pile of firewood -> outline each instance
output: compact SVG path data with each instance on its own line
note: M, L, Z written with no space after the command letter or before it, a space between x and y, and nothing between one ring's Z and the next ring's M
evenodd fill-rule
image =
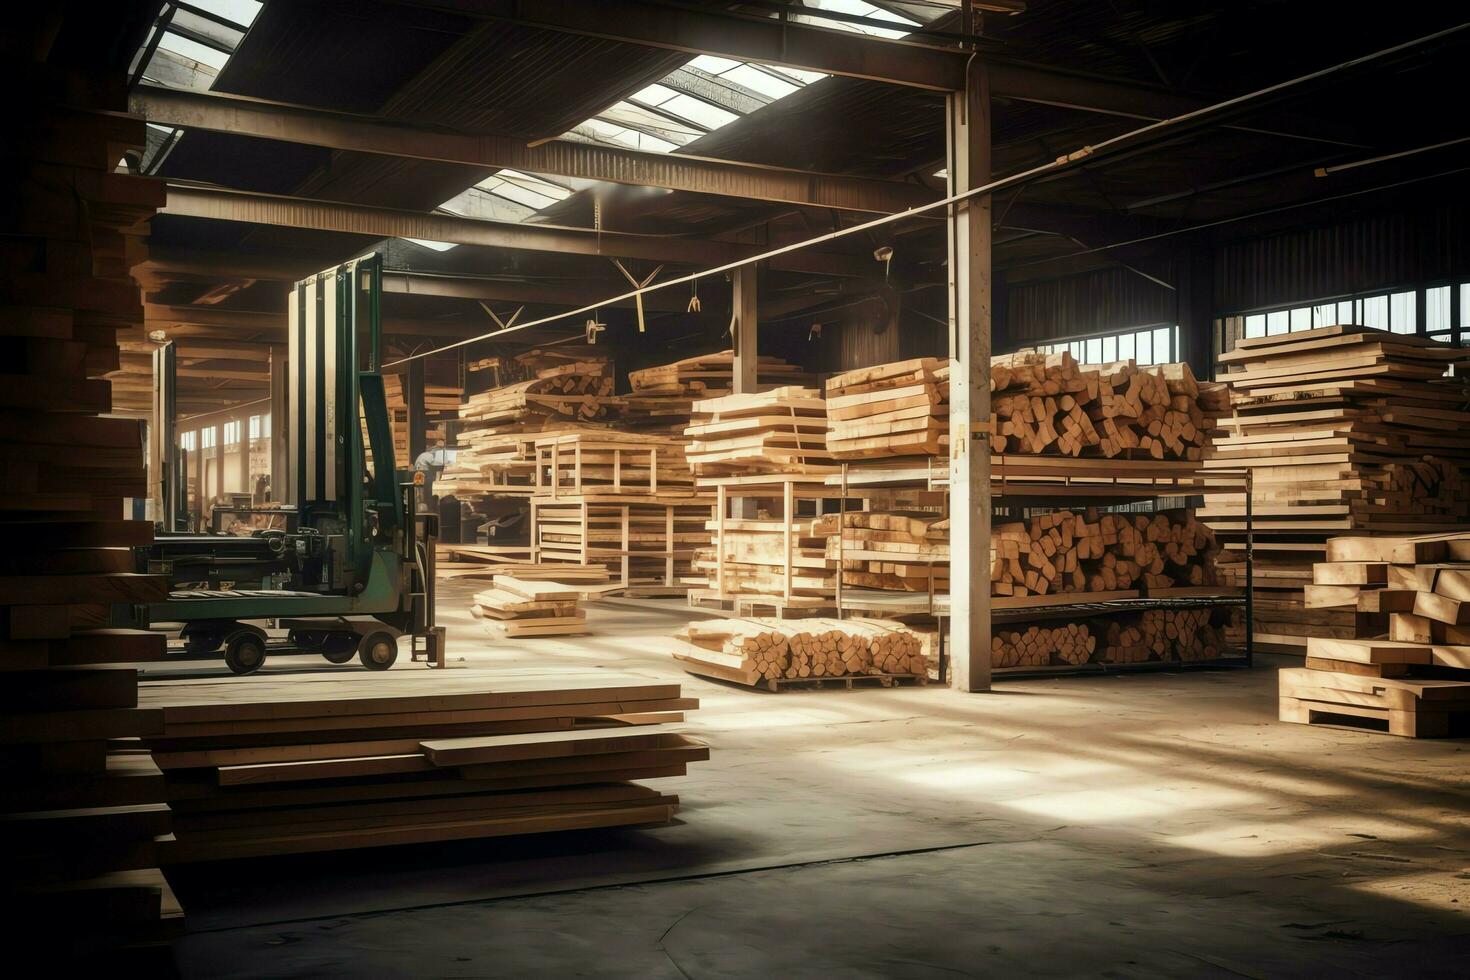
M1100 513L1091 509L1083 512L1059 511L1038 515L1023 522L999 524L992 529L991 552L992 595L1019 596L1126 590L1143 586L1154 592L1175 587L1213 585L1214 533L1186 509L1153 513Z
M1216 613L1210 609L1156 609L1116 618L1106 625L1101 661L1115 663L1131 663L1152 660L1207 660L1219 657L1225 645L1223 631L1211 623Z
M1086 662L1092 657L1097 645L1096 638L1084 623L1068 623L1060 626L1042 626L1034 625L1018 630L997 629L993 632L991 650L993 667L1044 666L1058 661L1073 665Z
M690 623L677 637L684 642L673 656L692 671L752 685L764 680L883 675L924 675L927 668L922 637L899 624L867 620L745 618Z
M1200 387L1186 363L1141 367L1129 360L1083 369L1067 351L1057 354L1021 353L991 358L991 377L993 429L992 444L995 453L1042 454L1119 458L1200 460L1208 426L1200 404Z

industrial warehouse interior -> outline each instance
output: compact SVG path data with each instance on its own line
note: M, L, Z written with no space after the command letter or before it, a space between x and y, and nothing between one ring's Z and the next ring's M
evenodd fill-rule
M17 121L0 147L0 470L0 762L6 953L18 975L463 977L1470 976L1470 139L1462 113L1470 21L1455 3L1366 10L1294 0L59 0L10 10L0 46Z

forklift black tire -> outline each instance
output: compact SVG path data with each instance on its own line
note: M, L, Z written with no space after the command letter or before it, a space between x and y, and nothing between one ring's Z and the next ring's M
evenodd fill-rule
M345 664L354 658L357 654L356 648L349 648L344 650L340 649L322 649L319 653L329 662L335 664Z
M388 670L396 660L398 648L396 639L389 632L379 631L365 635L359 647L359 658L364 666L371 670Z
M203 655L213 653L219 650L224 642L224 637L218 633L190 633L185 639L185 651L191 655Z
M224 660L233 673L241 675L252 673L262 666L266 658L266 650L264 638L254 631L245 630L234 634L227 640Z

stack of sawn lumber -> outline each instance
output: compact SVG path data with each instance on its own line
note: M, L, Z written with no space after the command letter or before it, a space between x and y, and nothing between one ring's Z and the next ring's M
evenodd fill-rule
M595 494L616 496L627 495L664 496L697 494L693 475L683 441L644 433L629 433L606 429L547 432L535 438L536 464L535 495L570 496Z
M948 520L936 513L911 510L862 510L824 516L818 524L826 533L826 557L833 566L840 560L843 585L849 587L907 592L947 593L949 586ZM836 531L839 519L841 532Z
M1231 416L1222 419L1207 467L1252 467L1257 648L1303 654L1309 636L1353 638L1355 622L1347 610L1307 608L1301 595L1331 536L1354 533L1403 535L1454 529L1470 521L1470 392L1463 377L1443 377L1448 366L1470 364L1470 353L1423 338L1351 326L1335 326L1242 341L1220 360L1230 366ZM1245 502L1242 493L1208 495L1201 516L1215 526L1233 562L1223 567L1239 585L1244 579Z
M137 663L164 657L164 636L110 627L114 608L159 601L168 596L165 577L134 573L133 548L152 542L152 524L123 520L124 498L148 495L139 422L101 416L114 410L114 392L104 376L119 369L119 342L145 344L144 308L129 267L146 259L147 222L166 199L162 183L116 171L118 159L145 146L145 121L128 115L123 80L98 73L67 75L69 105L52 105L64 77L22 57L13 91L17 112L3 150L6 179L0 218L0 444L6 483L0 506L5 548L0 564L0 763L5 773L0 893L5 899L5 949L18 974L42 955L48 972L68 974L83 960L124 974L162 971L154 956L171 937L182 924L179 906L158 869L158 846L170 833L161 777L136 739L159 729L159 713L137 708Z
M468 396L459 409L460 428L456 460L437 481L443 493L451 493L483 510L483 503L490 495L531 494L536 486L537 440L566 432L603 431L615 412L612 366L604 357L541 366L530 378Z
M602 594L610 576L606 567L599 565L554 564L550 565L521 564L503 566L494 575L492 588L475 593L470 612L488 628L507 637L580 635L587 632L585 611L579 604L590 597Z
M897 623L880 620L803 618L799 619L745 618L692 622L675 637L679 642L673 656L689 672L752 686L771 681L864 676L897 676L927 678L924 642L918 634Z
M1470 531L1408 537L1340 537L1328 541L1325 561L1314 566L1314 583L1304 589L1308 609L1339 609L1356 620L1355 638L1309 637L1305 667L1280 671L1280 718L1308 724L1323 721L1374 722L1396 736L1427 737L1455 734L1470 728Z
M175 838L159 846L166 864L666 822L676 810L677 798L628 781L682 775L688 762L708 758L707 749L674 725L698 702L682 697L679 685L613 676L596 681L541 671L458 671L450 688L440 673L403 670L378 675L272 678L268 676L146 683L141 701L162 718L161 730L147 738L156 762L166 772Z
M777 600L784 606L830 607L833 603L835 575L826 558L826 538L831 532L830 522L822 518L796 517L787 520L760 510L755 517L725 518L723 524L723 555L716 555L714 549L696 551L691 567L708 577L708 589L714 594L756 604L778 604L761 600ZM719 520L708 521L709 532L718 532Z
M827 409L817 389L786 386L752 394L736 394L700 400L693 404L691 422L683 431L689 439L684 452L695 475L704 476L756 473L819 473L835 471L827 447Z
M827 448L834 460L850 460L908 456L935 456L944 454L948 436L948 366L935 358L917 358L838 374L826 380Z
M425 384L424 403L426 417L425 444L430 448L447 444L445 422L457 416L464 390L459 385ZM383 376L386 406L389 413L396 461L399 468L408 469L413 461L408 458L410 445L409 416L402 375L387 374Z

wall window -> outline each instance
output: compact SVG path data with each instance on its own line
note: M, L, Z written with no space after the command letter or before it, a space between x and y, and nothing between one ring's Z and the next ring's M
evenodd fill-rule
M1340 324L1363 325L1402 334L1418 334L1449 343L1461 342L1470 326L1470 282L1371 293L1339 298L1325 298L1310 304L1273 310L1244 312L1225 316L1215 320L1215 350L1217 355L1233 350L1240 339L1262 337Z
M194 431L187 431L180 434L180 447L187 452L192 452L196 450L197 446L197 433Z
M210 449L215 447L217 435L217 428L213 426L200 430L201 437L200 442L202 449Z
M232 420L226 422L223 427L223 437L224 445L229 446L235 446L239 445L241 436L241 424L239 420Z
M1080 338L1061 339L1052 343L1035 345L1032 349L1045 353L1069 352L1080 364L1100 364L1133 359L1138 365L1153 365L1180 361L1179 331L1177 325L1165 325Z

